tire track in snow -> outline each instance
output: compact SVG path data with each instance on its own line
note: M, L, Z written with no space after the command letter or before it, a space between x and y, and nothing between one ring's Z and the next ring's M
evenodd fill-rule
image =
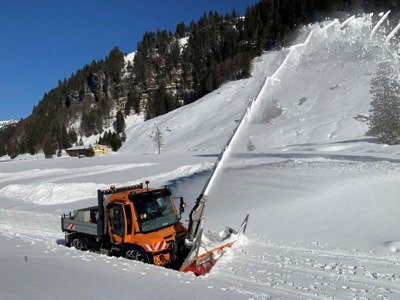
M248 242L248 245L233 249L233 259L229 261L223 261L217 264L217 269L210 277L218 278L224 289L233 293L248 295L255 299L270 299L276 297L280 299L380 299L396 299L400 297L400 259L391 255L386 256L340 250L327 250L325 245L317 243L304 247L266 242L256 240Z

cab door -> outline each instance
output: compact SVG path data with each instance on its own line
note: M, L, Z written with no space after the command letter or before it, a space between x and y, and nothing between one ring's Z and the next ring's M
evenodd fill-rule
M118 245L123 244L126 232L126 219L124 209L122 205L117 203L113 203L107 206L108 224L108 231L110 238L111 242Z

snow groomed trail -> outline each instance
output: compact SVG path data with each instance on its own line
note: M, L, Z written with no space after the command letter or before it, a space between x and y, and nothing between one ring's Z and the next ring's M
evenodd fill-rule
M400 293L400 279L399 275L400 261L389 256L374 255L370 253L361 253L357 251L335 250L325 250L325 245L316 242L303 248L296 245L277 244L270 242L265 242L266 237L258 236L253 238L244 249L237 249L231 262L223 263L219 266L220 270L214 272L211 276L226 284L226 289L239 294L248 295L250 299L381 299L396 299Z

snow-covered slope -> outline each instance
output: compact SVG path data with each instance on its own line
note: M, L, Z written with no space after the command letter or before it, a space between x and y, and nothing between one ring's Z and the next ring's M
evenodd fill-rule
M17 123L17 121L12 119L13 120L1 121L0 122L0 129L6 126L7 126Z
M126 133L130 138L122 147L119 152L124 153L154 153L158 151L154 141L155 132L157 128L161 129L163 142L162 152L165 153L209 151L214 152L219 152L227 140L227 136L232 133L237 124L237 121L241 119L250 101L255 97L257 92L260 88L260 83L256 80L243 80L226 84L219 89L207 95L200 100L147 122L126 129Z
M190 297L199 299L400 299L400 240L399 223L400 163L398 146L379 145L365 135L367 128L364 116L368 114L370 100L369 84L380 60L391 59L395 64L397 49L391 49L386 42L396 36L383 28L385 16L375 17L369 15L341 21L331 21L303 28L292 47L266 53L254 61L253 78L229 83L197 102L147 122L128 120L127 141L118 153L95 158L12 161L0 162L0 263L3 275L0 284L0 299L68 299L72 297L109 299L156 298L171 299ZM207 180L217 157L239 124L235 137L227 149L220 169L208 189L209 200L206 210L205 227L209 230L223 229L225 225L237 227L248 212L250 217L246 238L224 256L207 277L197 277L135 262L65 248L58 215L74 209L95 204L96 190L112 184L123 185L150 179L152 186L169 185L176 196L184 196L190 209ZM160 156L152 137L157 127L163 132L164 145Z

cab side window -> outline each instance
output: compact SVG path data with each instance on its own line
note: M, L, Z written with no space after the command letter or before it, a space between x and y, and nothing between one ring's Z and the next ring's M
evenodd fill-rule
M124 207L125 209L127 224L127 233L129 236L132 232L132 225L133 227L132 220L132 214L131 209L129 205L125 205Z
M124 221L123 210L121 206L115 206L110 210L111 224L113 232L119 236L123 237L124 235Z

